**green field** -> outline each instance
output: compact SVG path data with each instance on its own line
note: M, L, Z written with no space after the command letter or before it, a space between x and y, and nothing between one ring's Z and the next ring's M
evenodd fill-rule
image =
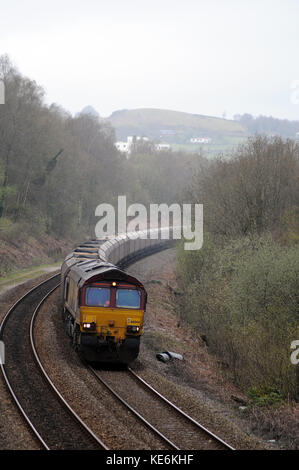
M236 149L238 145L239 145L245 142L247 138L245 137L228 137L217 142L217 141L213 142L213 141L209 144L193 144L189 143L183 144L177 144L175 143L171 144L171 149L174 151L181 151L193 153L201 153L206 156L210 157L218 155L222 153L227 154L231 153L231 151Z

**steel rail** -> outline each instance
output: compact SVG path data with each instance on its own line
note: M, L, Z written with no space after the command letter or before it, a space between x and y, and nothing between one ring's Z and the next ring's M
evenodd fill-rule
M180 450L180 448L178 447L155 427L125 400L105 381L98 373L94 368L87 364L86 365L89 371L95 376L98 381L108 389L111 394L115 397L130 411L147 427L162 440L168 445L172 448L176 450Z
M159 397L163 401L166 403L179 414L190 422L196 427L200 429L205 432L208 436L212 438L216 441L220 443L225 447L230 450L236 450L232 446L215 434L202 425L197 421L169 400L159 392L147 382L137 374L128 366L128 371L134 378L142 383L145 388L151 391L154 395Z

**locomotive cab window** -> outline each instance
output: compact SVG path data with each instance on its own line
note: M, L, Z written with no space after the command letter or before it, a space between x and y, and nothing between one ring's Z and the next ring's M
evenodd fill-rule
M110 290L109 288L89 287L86 290L85 301L86 305L91 306L96 306L109 307L110 305Z
M117 289L116 294L116 307L127 308L133 308L138 309L140 308L141 300L141 292L135 289Z

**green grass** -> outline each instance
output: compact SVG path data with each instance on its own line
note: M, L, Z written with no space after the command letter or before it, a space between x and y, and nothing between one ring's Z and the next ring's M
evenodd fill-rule
M224 142L211 142L211 144L193 144L189 143L183 144L170 144L173 151L182 151L190 153L198 153L202 152L204 156L210 157L222 153L228 153L232 150L236 148L240 144L246 142L246 137L226 136Z
M56 267L59 268L61 264L61 261L50 264L45 264L37 266L34 269L33 267L25 269L12 272L0 278L0 289L7 286L11 284L22 282L30 279L38 277L46 273L48 268Z

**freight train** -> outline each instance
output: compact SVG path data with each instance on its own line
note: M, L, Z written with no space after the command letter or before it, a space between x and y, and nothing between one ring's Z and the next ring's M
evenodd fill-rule
M87 361L130 363L138 356L141 336L143 331L144 313L146 309L147 293L142 283L122 269L131 262L137 259L170 246L173 240L165 239L168 233L168 228L162 228L119 235L105 239L90 240L77 247L64 260L61 270L61 286L62 318L67 334L71 337L73 346Z

